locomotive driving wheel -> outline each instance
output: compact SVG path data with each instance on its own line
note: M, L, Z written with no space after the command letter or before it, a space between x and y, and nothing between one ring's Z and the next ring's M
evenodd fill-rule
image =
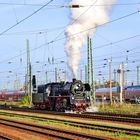
M63 108L61 101L61 99L57 99L56 102L55 106L55 110L59 112L62 111L62 106Z
M60 112L64 111L63 100L59 99L56 100L55 109L56 111Z

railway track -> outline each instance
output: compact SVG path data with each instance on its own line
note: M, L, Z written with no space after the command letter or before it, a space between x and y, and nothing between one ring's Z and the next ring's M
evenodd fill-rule
M38 134L44 136L48 136L54 138L56 138L62 140L79 140L77 139L84 140L108 140L105 138L103 138L87 134L80 133L72 131L68 131L68 130L61 129L45 126L43 126L31 123L27 123L19 121L12 120L6 119L4 119L0 118L0 124L10 127L19 129L25 131L32 133Z
M140 114L123 114L113 113L99 112L85 112L85 114L89 114L94 115L92 114L100 115L104 115L113 116L122 117L126 117L131 118L129 117L134 118L140 118Z
M37 110L20 108L14 108L8 109L8 108L5 110L21 111L34 113L47 114L63 116L73 117L84 118L94 120L92 119L103 120L113 121L120 122L135 123L140 124L140 115L128 115L118 114L98 113L91 113L75 114L70 113L58 112L53 112L41 110Z
M4 135L0 134L0 140L14 140L14 139Z
M140 117L136 116L138 117L134 116L120 115L121 114L115 115L111 114L113 115L107 114L102 114L90 113L81 114L84 115L81 117L96 119L104 120L108 120L120 122L124 122L135 123L140 123Z
M50 122L50 120L55 122L59 122L61 124L69 125L71 126L83 128L95 130L107 131L112 132L123 133L127 134L132 135L140 136L140 130L136 129L124 128L111 126L95 124L91 123L81 122L71 120L67 120L61 119L51 118L47 116L47 119L46 117L31 115L18 114L12 113L4 113L0 112L0 115L5 115L3 116L7 115L15 117L21 117L30 118L34 120L43 121L43 122L46 121L47 123L48 119Z

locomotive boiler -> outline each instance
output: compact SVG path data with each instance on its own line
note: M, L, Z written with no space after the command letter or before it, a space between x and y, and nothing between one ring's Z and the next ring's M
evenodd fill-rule
M78 111L82 111L86 109L91 104L90 101L91 97L90 96L90 85L86 83L86 84L79 80L73 79L73 81L71 82L60 82L50 83L42 85L37 86L37 91L32 94L32 101L36 109L43 109L55 111L62 111L69 110Z

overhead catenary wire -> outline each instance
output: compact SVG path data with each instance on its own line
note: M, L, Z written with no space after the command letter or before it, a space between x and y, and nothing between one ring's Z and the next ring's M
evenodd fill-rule
M70 37L68 38L73 37L78 34L83 33L89 30L96 29L94 28L100 27L104 25L112 23L123 19L137 14L140 12L139 10L134 12L133 12L124 16L118 18L107 22L107 23L102 24L95 27L92 27L85 30L79 32L75 34L73 34L67 37ZM99 46L95 47L95 49L102 48L104 45L104 47L119 43L120 42L121 42L131 39L138 37L140 37L140 34L139 34L125 38L121 39L122 40L115 41L111 43L106 44ZM60 41L66 39L66 37L64 37L56 40L52 40L37 47L30 50L31 52L36 50L44 46L45 45L52 44L52 43ZM21 57L19 56L26 54L26 51L22 53L22 54L11 57L5 60L0 61L0 63L2 63L6 61L8 61L17 57Z
M103 57L108 56L114 54L119 53L123 54L122 53L126 52L126 48L124 51L120 51L108 54L102 55L102 58ZM129 51L133 51L137 49L140 49L139 47L140 47L140 46L139 46L129 49ZM55 59L57 60L62 59L67 57L65 56L60 57ZM83 50L82 53L87 53L87 51L85 50ZM101 56L96 56L95 58L101 57ZM130 52L129 56L131 54ZM113 45L115 44L110 44ZM76 55L76 54L75 53L75 55Z
M96 47L94 48L97 49L110 45L114 44L113 45L121 42L129 40L135 38L140 37L140 34L137 35L133 36L132 36L125 38L124 38L120 40L116 41L106 44Z
M9 5L24 6L33 6L38 7L39 6L43 6L43 4L39 4L27 3L12 3L4 2L0 2L0 5ZM114 6L130 6L139 5L139 3L137 2L133 3L119 3L113 4ZM60 8L70 8L70 5L50 5L47 7ZM108 6L112 5L112 4L95 4L95 6ZM90 5L82 5L79 7L88 7L92 5Z
M92 27L85 30L79 32L71 35L67 37L69 38L73 37L81 33L83 33L89 30L92 30L98 27L104 26L104 25L112 23L120 20L131 16L139 13L140 11L138 11L140 10L136 11L132 13L126 15L116 19L112 20L100 25L95 26L97 27ZM45 44L43 44L40 46L38 47L42 47L42 46L56 42L66 39L66 37L62 37L64 38L56 39L56 38L53 40ZM107 45L113 44L111 43ZM132 38L132 37L131 36L131 38Z
M112 41L111 40L109 45L109 42L107 46L114 45ZM116 42L115 40L114 42ZM105 43L104 45L106 45ZM102 47L101 46L101 48L102 48Z
M129 63L133 63L133 61L138 62L139 61L139 59L133 59L133 60L131 60ZM115 58L120 58L121 56L118 56L118 57L113 57L113 61ZM98 61L96 60L96 62L103 61L103 59L102 60L98 60ZM140 52L135 52L135 53L132 53L132 54L135 54L135 53L140 53ZM55 64L59 64L60 62L57 63L54 63L54 66ZM129 54L129 58L131 56L131 53ZM120 63L120 62L113 62L115 64L115 63ZM40 64L43 64L44 62L43 63L40 62ZM33 66L37 65L37 64L34 64ZM125 55L121 57L124 57ZM47 63L47 61L45 63ZM99 64L98 65L99 66ZM132 62L131 62L132 61ZM13 71L13 70L12 70ZM1 73L1 72L0 73ZM2 73L3 73L3 72Z
M128 17L139 13L140 12L138 9L138 11L131 13L127 15L121 17L114 20L112 20L108 22L104 23L100 25L95 26L97 27L92 27L85 30L79 32L71 35L69 36L68 37L68 38L73 37L81 33L83 33L89 30L92 30L98 27L100 27L110 23L116 22L117 21ZM50 41L49 43L56 42L64 39L67 37L65 37L55 40Z
M120 64L120 62L113 62L113 64L115 64L115 65L118 66L118 65L116 65L116 64ZM100 65L99 64L97 66L95 66L95 69L98 69ZM43 74L44 71L43 72L41 72ZM100 67L101 69L102 67ZM105 74L103 74L105 76ZM139 60L136 60L139 61ZM131 70L132 73L132 70ZM83 66L85 66L83 65ZM35 64L34 64L35 65ZM98 66L98 67L97 66ZM106 74L107 75L107 74ZM23 77L24 77L24 76Z
M58 27L47 29L48 28L44 29L33 30L18 32L12 32L3 34L3 36L6 35L4 36L18 35L31 34L31 35L34 34L42 34L50 32L54 32L61 29L65 28L67 26L62 26Z
M47 63L47 65L45 65L44 64L44 63L45 62L41 62L38 64L35 63L31 65L33 66L33 67L37 65L42 65L43 67L43 64L44 66L51 65L46 61L45 63ZM140 59L131 59L133 60L129 61L129 65L130 63L134 64L132 63L136 64L135 63L140 61ZM106 67L104 65L104 63L101 64L97 63L99 64L95 65L95 69L97 69L100 65L100 68L102 68ZM122 61L113 61L112 64L116 64L115 65L117 64L120 64L121 62ZM11 70L10 71L12 71L13 74L13 71L16 71L17 74L17 70L20 68L18 67L19 68L15 68ZM0 71L0 74L4 73L9 72L9 71ZM56 62L58 63L53 63L53 65L57 65L62 63L60 62ZM79 64L79 66L83 66L84 68L85 64L83 63L81 64ZM99 60L95 62L99 62L100 61L101 62L105 60ZM22 71L23 69L26 70L26 67L24 67L23 66ZM112 59L114 60L114 58ZM140 53L140 52L139 51L139 53ZM117 65L117 66L118 66L119 65ZM104 67L103 67L103 66L104 66Z
M82 17L80 16L82 16L86 13L96 4L97 0L95 2L94 1L90 7L89 7L83 12L75 19L72 21L73 22L68 25L70 25L74 24L76 22L77 22L78 19ZM57 40L58 37L64 32L65 32L65 30L67 26L63 29L64 30L60 32L54 39L54 41ZM68 8L72 8L74 7L70 7ZM78 8L80 7L75 7Z
M118 43L131 39L138 37L140 37L140 33L139 35L136 35L122 39L121 38L121 42L120 40L107 44L102 45L97 47L95 47L95 49L102 48L104 46L105 47L116 44L117 43ZM0 61L0 63L3 63L16 58L21 56L22 55L26 54L26 51L24 51L24 52L18 55L14 56L2 61ZM34 51L38 49L43 46L44 46L44 44L40 46L35 48L31 49L31 51ZM60 57L62 58L57 58L59 59L66 58L64 57ZM50 45L50 42L49 43ZM52 41L52 43L53 43L53 42ZM46 45L46 44L45 43L45 45ZM76 54L75 53L75 55L76 55Z
M48 5L53 1L55 0L50 0L50 1L46 3L46 4L42 6L38 9L26 17L19 21L15 24L4 30L0 33L0 36L12 29L18 25L31 17L37 13L41 10Z

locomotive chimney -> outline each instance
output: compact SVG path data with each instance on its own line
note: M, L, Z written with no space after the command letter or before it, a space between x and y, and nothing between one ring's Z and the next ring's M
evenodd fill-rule
M74 78L73 77L72 82L75 82L76 80L76 78Z
M33 75L32 80L33 91L37 90L36 89L36 79L35 75Z

